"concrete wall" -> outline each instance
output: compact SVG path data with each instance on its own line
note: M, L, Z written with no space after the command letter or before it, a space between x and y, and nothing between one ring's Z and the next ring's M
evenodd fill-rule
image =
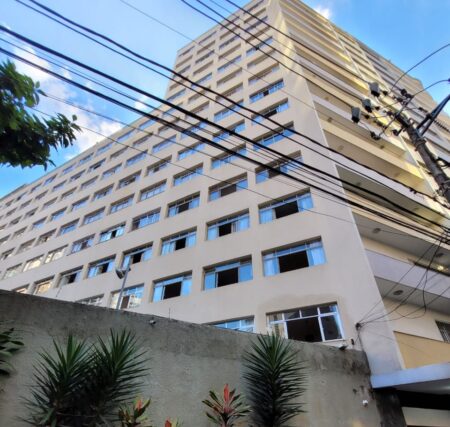
M217 329L211 326L196 325L153 316L93 307L4 291L0 291L0 322L10 324L21 331L26 347L13 358L16 371L10 378L0 378L0 427L23 427L24 423L16 419L16 415L25 415L19 398L27 395L38 353L42 348L49 349L52 345L52 339L64 340L70 332L79 338L90 339L98 335L106 336L111 328L117 330L125 328L135 331L148 353L150 371L141 395L152 397L151 417L157 426L162 424L166 417L181 417L185 427L206 427L210 425L204 416L201 400L205 398L209 389L220 389L226 382L242 391L241 374L242 366L240 361L242 353L256 335ZM308 372L308 390L304 398L306 413L293 422L293 426L323 427L328 426L374 427L381 425L380 415L370 390L368 365L363 353L352 350L342 351L325 345L294 342L294 346L299 352L299 359L305 362ZM363 399L370 401L366 408L362 404ZM153 318L156 324L149 324Z

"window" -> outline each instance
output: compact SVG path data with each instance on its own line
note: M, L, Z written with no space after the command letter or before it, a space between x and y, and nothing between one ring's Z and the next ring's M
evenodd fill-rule
M171 157L164 159L148 167L147 171L147 175L151 175L156 173L164 169L169 166Z
M165 255L184 248L190 247L195 245L196 241L196 230L190 230L162 239L161 255Z
M281 249L272 250L263 254L263 260L264 276L270 276L282 273L325 263L325 256L321 240L317 240Z
M82 267L77 267L79 268L75 268L72 270L66 271L62 273L59 279L58 286L63 286L72 284L81 280L81 273L83 269Z
M132 184L133 183L138 181L140 176L140 171L136 173L134 173L134 174L122 179L119 181L117 189L119 189L127 186Z
M228 329L236 331L249 332L254 332L254 320L251 316L251 318L237 319L219 323L214 323L213 326L224 329Z
M84 238L76 241L72 244L71 253L75 253L88 248L92 246L93 245L94 235L90 235L90 236Z
M254 121L258 123L261 123L264 119L269 118L286 110L290 107L287 100L285 100L263 110L253 117Z
M62 235L72 231L75 230L78 222L78 220L75 220L65 225L60 228L59 235Z
M34 288L34 292L32 292L36 295L41 294L48 291L51 287L53 278L49 278L51 279L46 279L35 283Z
M56 175L55 175L53 176L52 176L46 179L43 184L44 186L47 185L52 182L56 179Z
M46 257L44 261L44 264L54 261L62 257L67 246L65 246L52 251L50 251L48 252Z
M120 170L121 164L119 164L115 166L114 167L107 170L102 174L102 179L104 179L113 175Z
M83 175L84 171L85 170L81 171L74 175L70 178L69 182L72 182L77 180Z
M87 305L97 306L101 306L104 296L105 295L101 295L97 296L91 297L77 301L79 303Z
M233 233L245 230L249 228L250 224L249 213L245 212L246 213L239 214L222 219L208 224L207 231L207 239L211 240Z
M154 123L155 123L155 119L148 119L139 126L139 129L143 130L144 129L148 127Z
M112 147L113 143L114 142L110 142L105 145L99 148L97 151L96 155L102 154L103 153L107 151Z
M66 192L61 195L61 200L64 200L71 196L75 193L75 188L72 189Z
M277 161L270 164L271 169L265 168L258 168L256 171L256 183L260 183L279 175L278 171L281 172L288 173L297 169L301 167L298 163L302 163L302 157L299 155L291 155L290 157L295 160L289 161ZM275 172L272 168L277 170Z
M233 105L224 109L223 109L214 115L214 121L217 122L231 115L240 110L242 105L243 105L243 101L242 100L237 103L239 105Z
M1 258L1 260L5 260L9 258L9 256L10 258L13 252L13 249L6 251L2 253Z
M18 293L25 294L28 292L28 284L27 286L23 286L15 289L13 291Z
M57 199L58 198L54 198L50 200L43 204L42 209L43 210L49 207L55 203Z
M146 157L147 153L147 151L143 151L145 152L141 152L134 156L126 160L125 167L128 167L138 162Z
M262 80L270 74L275 72L279 70L279 66L280 65L276 64L269 67L269 68L261 72L256 75L251 77L249 80L249 85L255 84L256 83Z
M181 150L178 154L178 160L182 160L204 149L206 145L202 142L198 142L192 146L183 150Z
M450 323L440 322L441 321L436 321L436 323L444 341L450 343Z
M79 161L79 165L82 165L89 161L93 157L93 153L90 153L90 154L86 156Z
M38 267L42 264L43 259L43 255L40 255L40 256L33 258L25 262L25 264L23 270L24 272Z
M174 177L174 186L176 186L191 180L193 179L203 172L202 165L198 165L200 166L197 166L193 169L188 170L182 173L175 176Z
M235 35L226 41L219 45L219 50L220 50L239 38L239 34Z
M268 323L269 327L276 335L291 339L309 342L322 342L339 339L343 339L342 328L338 308L336 304L330 304L328 305L315 306L281 312L268 315Z
M38 194L40 195L37 195L35 199L38 200L42 199L47 193L47 191L43 191L45 192Z
M83 225L86 225L96 221L102 218L104 213L104 208L102 208L85 216L83 221Z
M72 203L72 212L77 210L87 205L88 201L88 197L84 197L86 198L79 200L74 203Z
M236 154L232 154L226 153L216 158L212 159L211 166L212 169L215 169L227 164L231 163L233 161L237 158ZM244 155L246 155L246 148L247 147L243 146L233 150L237 153Z
M120 156L126 151L128 147L125 147L120 150L115 152L116 153L112 153L109 157L110 160L114 159L118 159L116 158Z
M95 177L85 182L80 186L80 190L83 190L88 188L92 186L96 182L97 178L98 177Z
M251 259L247 258L245 259L222 264L209 268L205 269L204 282L204 289L207 290L242 282L252 280L252 266Z
M36 208L32 210L27 212L24 216L24 219L27 218L34 216L37 210L37 208Z
M95 262L90 264L88 269L88 273L87 277L90 278L109 272L113 271L114 267L114 257L110 257Z
M298 194L290 197L266 204L259 208L259 215L260 223L262 224L290 215L310 209L313 207L311 195L310 193L304 193L302 194Z
M13 266L5 270L5 273L3 277L5 279L13 277L18 274L21 266L21 264L20 264Z
M34 240L35 239L32 239L28 241L21 244L18 249L17 252L17 254L21 253L31 248L33 244Z
M120 224L107 229L107 230L101 232L100 235L99 243L106 242L109 240L122 236L125 230L125 224Z
M148 199L157 195L165 191L166 186L166 182L164 181L159 183L158 183L151 186L141 191L140 197L140 201L142 201Z
M224 72L226 70L234 64L239 62L241 59L242 58L240 54L232 59L228 60L227 61L225 64L219 67L218 66L217 72L220 73Z
M171 137L162 141L159 143L153 146L152 151L153 154L159 152L173 144L175 141L176 137L175 135Z
M62 182L54 186L52 190L54 192L60 190L64 186L66 181L62 181Z
M10 222L9 226L10 224L10 226L15 225L19 223L21 217L18 217L16 218ZM34 212L33 213L34 215Z
M154 284L153 302L164 300L180 296L189 295L191 288L192 281L192 277L190 273L189 274L181 275L175 277L162 280L155 281Z
M238 76L242 73L242 69L239 69L229 74L221 79L217 81L217 86L218 88L228 83L232 80Z
M103 159L95 163L89 167L88 172L91 172L95 170L100 168L105 162L105 159Z
M110 214L111 214L119 211L127 207L132 205L133 200L133 196L130 196L126 198L112 204L111 203Z
M135 129L132 129L130 130L124 134L121 134L123 135L117 137L116 139L118 142L122 142L126 140L132 136L133 133L134 135Z
M44 243L50 240L54 234L56 230L55 229L49 232L45 233L38 237L36 244L36 246Z
M237 133L241 132L245 130L245 122L241 122L233 126L227 131L222 132L215 135L214 136L212 140L215 142L219 142L226 139L230 136L232 132Z
M186 90L184 89L182 89L174 94L168 98L167 99L168 102L170 102L184 95L184 94Z
M256 143L260 145L266 146L266 147L275 143L285 138L287 138L293 135L293 130L292 128L288 129L279 129L273 132L271 132L255 140L255 144ZM258 150L262 148L257 145L253 145L254 150Z
M112 193L113 186L111 185L108 187L102 188L102 189L95 192L93 198L92 196L92 201L102 199L102 198L107 196L107 195Z
M210 188L209 193L209 200L212 201L225 196L233 193L247 188L247 180L246 176L240 176L242 177L235 178L219 184Z
M129 309L137 307L141 304L144 289L144 285L140 285L138 286L124 289L119 304L119 309ZM118 291L113 293L111 299L110 308L116 308L118 301L120 292Z
M155 223L159 221L160 211L159 209L152 211L142 215L133 219L132 224L131 230L136 230L144 227L151 224Z
M64 209L59 210L53 213L50 218L50 221L53 221L58 219L64 216L65 211L65 207Z
M124 269L134 264L149 260L152 255L152 244L144 246L125 252L122 264L122 268Z
M187 137L191 136L192 133L196 134L201 130L206 128L207 124L206 122L200 122L183 130L180 138L183 139Z
M273 38L271 37L270 37L263 41L262 41L255 45L253 45L253 47L247 50L246 55L247 57L252 55L253 54L257 51L260 51L261 48L265 46L269 45L273 42Z
M199 206L199 194L196 194L169 204L168 209L168 217L171 217L191 209L193 209Z
M253 103L271 94L276 92L284 87L284 83L283 80L280 80L260 90L251 95L250 96L250 103Z

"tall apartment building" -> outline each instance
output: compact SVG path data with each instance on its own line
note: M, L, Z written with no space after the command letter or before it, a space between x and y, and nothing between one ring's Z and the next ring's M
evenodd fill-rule
M105 140L27 186L23 186L0 200L1 288L59 299L115 308L122 283L113 270L131 266L119 307L129 310L258 333L274 332L290 338L366 350L372 371L374 387L396 389L404 406L405 391L435 395L448 393L450 375L445 363L450 360L449 247L444 237L440 239L423 233L440 234L439 227L417 219L416 214L448 227L448 213L437 193L437 188L405 133L398 136L389 131L374 141L369 132L381 132L374 120L363 118L359 125L352 123L349 106L370 95L366 81L376 81L387 91L403 71L297 0L266 0L249 2L245 11L239 11L230 18L237 26L236 34L218 25L179 51L174 70L223 96L181 85L179 77L167 87L167 100L244 137L247 141L162 105L152 113L237 152L300 178L303 184L218 149L145 116L112 137L120 143ZM426 135L435 154L449 162L450 119L442 114ZM418 120L436 104L425 90L412 99L410 116ZM408 424L426 426L443 411L404 409ZM398 85L413 94L424 89L420 82L406 74ZM305 168L284 160L247 140L264 145L305 164ZM321 192L323 188L372 209L371 213ZM409 214L373 194L369 197L363 190L372 191L408 209ZM396 101L387 95L379 103L384 106ZM227 99L258 112L254 116ZM293 129L317 141L319 145L294 133ZM314 166L319 171L312 174L306 165ZM344 185L332 180L334 176L346 181ZM287 37L266 24L279 28ZM388 220L386 214L403 223ZM390 117L379 117L386 124Z

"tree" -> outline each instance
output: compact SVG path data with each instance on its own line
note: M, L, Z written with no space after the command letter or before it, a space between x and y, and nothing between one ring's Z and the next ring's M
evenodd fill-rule
M302 412L302 405L297 399L304 394L306 379L303 365L298 362L296 352L289 341L275 335L260 335L252 345L250 350L245 353L243 358L245 370L243 377L247 387L247 398L252 409L251 418L257 427L278 427L285 426L287 422Z
M30 167L37 165L41 165L47 168L49 164L54 165L50 157L51 148L69 147L75 139L75 132L80 130L79 126L75 124L76 116L72 116L72 121L60 114L45 120L30 113L30 109L39 104L39 95L46 96L40 88L39 82L35 82L29 77L18 72L14 63L8 61L0 65L0 163L13 166Z

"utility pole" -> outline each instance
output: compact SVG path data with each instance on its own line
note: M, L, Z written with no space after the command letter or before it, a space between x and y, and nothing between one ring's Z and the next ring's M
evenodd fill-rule
M387 112L392 118L388 125L383 127L383 131L378 134L372 132L371 137L376 140L379 140L381 136L390 125L396 120L401 126L401 130L393 132L398 136L402 131L406 131L414 147L421 157L423 161L439 187L439 194L446 198L450 205L450 180L434 156L426 145L425 133L436 119L445 106L450 100L450 94L432 111L426 114L425 118L419 124L415 125L414 121L405 116L404 111L414 96L407 93L403 88L401 91L403 98L396 98L401 102L402 106L400 110L395 112L389 111ZM375 110L379 110L380 106L373 105L370 99L363 99L362 104L365 111L370 114ZM352 122L359 123L361 116L361 109L358 107L352 107ZM371 83L370 88L371 94L378 98L380 94L378 83ZM364 114L365 118L370 118L369 114ZM387 91L383 94L387 95Z
M404 116L401 112L394 114L394 118L399 122L402 127L407 133L416 150L422 158L426 166L434 178L439 187L439 191L446 199L450 204L450 180L426 145L425 133L434 121L450 99L450 95L448 95L432 112L427 114L425 118L415 127L414 123Z
M131 269L131 268L128 264L125 269L120 269L116 268L115 271L119 279L123 279L122 282L117 302L115 309L119 311L121 303L123 293L125 286L128 274L128 273Z

